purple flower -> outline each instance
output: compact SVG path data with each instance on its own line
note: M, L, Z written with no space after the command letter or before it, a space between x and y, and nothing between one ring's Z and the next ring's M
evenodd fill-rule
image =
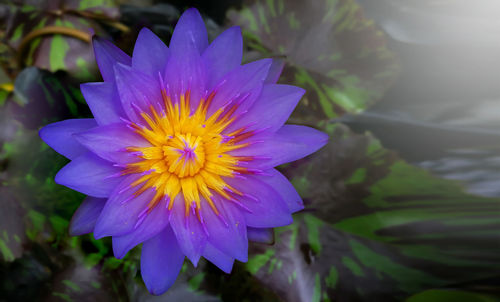
M304 208L301 199L287 179L273 167L299 159L316 151L327 142L327 135L311 128L284 124L305 91L299 87L275 84L282 68L269 58L242 65L242 36L238 27L229 28L208 45L206 28L197 10L189 9L181 17L174 31L169 48L147 28L140 32L131 58L108 41L94 39L95 54L104 82L82 84L81 89L95 119L73 119L48 125L40 131L41 138L54 149L71 160L56 176L57 183L88 195L71 220L70 234L79 235L93 232L96 239L111 235L115 257L120 258L136 245L142 243L141 271L145 284L152 294L162 294L173 284L181 268L185 255L196 266L201 255L229 274L235 259L245 262L248 257L248 240L262 241L269 237L270 228L292 224L292 213Z

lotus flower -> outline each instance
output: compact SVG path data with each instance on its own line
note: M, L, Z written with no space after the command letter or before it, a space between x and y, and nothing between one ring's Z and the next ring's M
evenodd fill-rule
M52 148L72 161L55 176L56 183L88 195L74 215L70 225L70 235L79 235L93 232L96 239L111 236L115 256L120 259L132 248L142 243L141 273L148 290L154 294L162 294L173 284L186 256L196 267L201 255L225 272L230 273L235 259L245 262L248 258L248 240L267 241L272 228L292 224L292 213L304 208L301 199L289 181L273 167L299 159L316 151L326 143L327 135L309 127L284 124L305 91L295 86L275 84L281 71L280 63L264 59L242 65L242 37L239 27L228 28L209 45L203 20L197 10L189 9L180 17L168 47L148 29L141 29L131 58L108 41L95 38L93 42L96 59L104 82L81 84L81 90L93 114L94 119L73 119L51 124L40 130L40 136Z

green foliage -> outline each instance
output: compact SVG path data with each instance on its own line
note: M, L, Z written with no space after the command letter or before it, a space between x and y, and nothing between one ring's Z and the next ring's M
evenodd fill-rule
M114 1L99 1L79 0L77 1L62 1L60 6L62 8L59 13L53 13L53 7L46 1L40 1L38 6L24 5L12 5L5 8L9 10L7 15L9 23L5 36L9 46L17 50L17 58L14 58L20 67L33 65L53 72L63 70L82 80L90 80L94 78L96 70L90 40L93 31L98 34L104 33L101 21L114 22L118 15L118 10Z
M83 117L90 117L90 111L84 100L82 95L78 88L78 84L74 80L68 79L67 75L63 73L51 73L34 67L30 67L23 70L17 77L15 83L15 88L13 96L14 101L9 109L11 114L26 127L32 129L37 129L41 126L53 121L56 121L68 118Z
M379 99L393 81L399 69L395 55L387 48L385 38L370 19L365 18L359 5L353 0L326 1L328 0L315 1L313 5L306 1L287 1L281 0L271 1L251 0L245 1L242 10L232 10L227 14L232 24L242 26L249 45L259 51L265 50L266 54L283 57L287 64L281 82L295 84L306 89L307 93L295 113L295 117L305 121L336 117L346 112L355 113L362 111Z
M344 127L336 127L331 134L331 142L321 151L296 165L286 167L283 172L294 179L308 179L307 190L301 191L306 202L307 212L295 215L293 225L277 229L275 246L253 245L247 270L268 287L289 301L329 300L400 301L406 297L428 289L493 277L500 266L498 229L500 225L500 199L479 197L465 193L457 182L437 178L422 170L409 165L381 147L379 142L368 135L353 134Z

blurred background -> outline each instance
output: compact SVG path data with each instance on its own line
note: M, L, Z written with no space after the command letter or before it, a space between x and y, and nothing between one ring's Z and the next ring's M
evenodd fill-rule
M0 13L0 301L395 301L418 302L451 301L500 302L500 18L500 2L492 0L308 0L189 1L123 0L75 0L1 1ZM78 87L81 82L101 81L90 44L92 34L108 38L130 55L139 30L148 27L168 44L174 25L184 9L195 6L203 14L211 40L229 26L240 25L244 33L245 62L268 56L286 62L280 82L301 86L308 91L288 122L309 125L330 133L330 142L321 151L305 159L281 167L304 199L306 210L294 216L294 225L276 229L274 245L251 244L248 263L236 263L230 276L204 261L196 269L186 262L175 285L164 295L156 298L147 292L139 275L139 247L120 260L113 258L110 238L96 241L92 236L68 237L68 222L84 196L54 183L54 174L68 161L39 140L37 130L48 122L91 116Z

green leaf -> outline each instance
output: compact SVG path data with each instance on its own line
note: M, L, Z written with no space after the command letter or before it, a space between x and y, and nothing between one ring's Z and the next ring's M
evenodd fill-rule
M387 47L384 35L376 27L373 22L365 17L359 5L353 0L324 0L316 1L312 4L306 1L295 0L291 1L277 0L262 1L258 0L245 1L242 9L229 11L228 17L232 25L242 25L248 45L260 51L265 50L267 56L272 55L285 58L286 65L281 82L295 84L306 89L307 93L295 112L295 117L305 121L336 117L346 112L355 113L362 111L379 99L394 80L399 68L395 56Z
M50 65L50 70L56 71L60 69L63 70L66 68L64 60L69 49L69 45L68 44L61 35L54 35L51 42L50 55L49 59Z
M399 301L425 290L494 277L500 266L499 228L500 224L500 199L480 197L465 193L457 182L438 178L401 160L393 153L382 148L379 142L368 134L363 135L351 133L345 126L330 127L331 139L329 144L317 153L292 165L284 167L283 172L295 183L300 183L305 188L299 189L307 207L301 214L295 214L293 225L276 229L276 243L272 246L257 244L252 245L247 270L267 287L287 301Z
M35 129L52 121L60 120L72 117L86 117L90 116L90 111L88 107L84 102L81 93L78 88L78 83L69 80L66 74L62 73L53 73L33 67L30 67L23 70L17 77L15 81L14 97L17 102L11 104L10 112L15 118L23 123L25 127Z
M17 51L17 58L10 58L14 61L19 61L21 68L27 65L34 66L54 72L61 70L66 71L76 78L84 80L95 80L98 75L90 39L93 33L100 34L105 34L102 25L98 20L103 20L109 22L115 22L118 17L118 9L114 1L94 0L80 0L78 1L63 1L58 5L65 8L56 13L43 2L36 6L24 6L20 7L15 5L5 6L8 11L6 23L8 26L4 35L8 45ZM41 33L42 28L46 31Z

